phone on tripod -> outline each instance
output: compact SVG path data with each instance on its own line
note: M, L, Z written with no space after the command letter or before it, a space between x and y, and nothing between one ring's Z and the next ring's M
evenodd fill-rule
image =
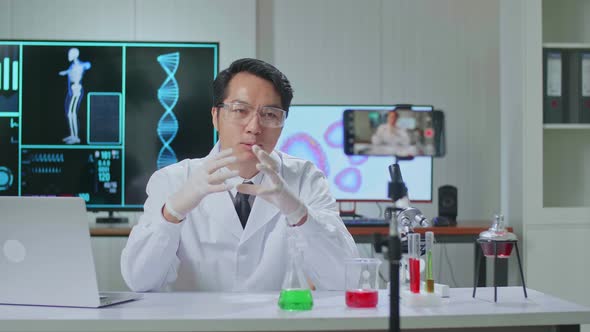
M442 157L445 153L445 143L444 130L445 124L443 111L428 109L428 106L419 106L403 105L390 110L373 110L353 109L345 110L343 116L344 138L344 150L347 155L396 156L404 158L418 156Z

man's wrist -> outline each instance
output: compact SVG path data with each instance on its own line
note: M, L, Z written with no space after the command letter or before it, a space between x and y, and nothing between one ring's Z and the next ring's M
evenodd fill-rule
M290 227L297 227L302 225L307 221L308 215L308 210L304 204L301 204L296 210L290 213L286 216L287 221Z
M185 217L181 215L168 206L168 204L164 204L162 208L162 215L168 222L176 224L181 223L184 218Z
M308 216L307 212L301 219L299 222L293 225L290 226L292 227L297 227L302 226L307 220Z

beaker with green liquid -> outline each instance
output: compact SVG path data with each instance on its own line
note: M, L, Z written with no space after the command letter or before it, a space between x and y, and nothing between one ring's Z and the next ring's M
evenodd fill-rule
M297 247L295 238L292 233L288 238L288 244L289 260L278 303L280 309L288 311L300 311L311 310L313 306L313 299L311 291L303 273L303 252L301 248Z

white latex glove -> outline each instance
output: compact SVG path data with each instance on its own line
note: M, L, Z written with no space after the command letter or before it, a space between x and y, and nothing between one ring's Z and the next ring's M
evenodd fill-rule
M290 226L299 226L305 222L303 218L307 216L307 208L288 188L284 180L278 173L278 164L271 158L269 154L255 144L252 149L254 153L257 157L260 163L256 165L257 169L262 172L271 180L260 185L241 184L236 187L238 191L245 194L258 196L276 206L285 216Z
M224 184L224 180L238 176L238 170L230 171L224 174L218 170L229 165L236 161L236 157L232 155L232 149L227 149L222 151L210 158L202 165L191 170L187 183L181 187L181 189L169 197L165 205L166 210L173 216L179 220L184 219L188 213L196 207L205 196L211 193L220 192L229 190L233 186Z

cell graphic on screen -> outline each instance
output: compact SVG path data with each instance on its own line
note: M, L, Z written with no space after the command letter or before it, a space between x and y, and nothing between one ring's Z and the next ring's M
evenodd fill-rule
M79 60L80 53L77 48L71 48L68 52L68 61L72 63L68 69L59 72L59 76L67 76L67 92L64 105L65 107L65 114L69 129L69 136L65 137L62 141L67 144L75 144L80 143L80 140L78 132L78 112L81 101L84 95L84 89L82 84L82 80L85 72L91 68L91 63Z
M161 168L177 162L177 157L170 145L176 136L179 128L177 117L172 111L176 104L179 98L179 89L177 81L174 76L178 68L180 57L179 51L158 56L157 60L167 75L165 80L158 91L158 98L165 111L158 122L157 131L158 136L163 145L158 154L157 163L157 169Z
M357 192L360 188L362 184L362 176L360 170L356 168L349 168L344 169L337 174L334 179L334 183L339 189L343 191L352 193Z
M328 126L324 134L324 138L327 145L333 148L342 148L343 146L344 135L343 134L343 125L342 121L336 121Z
M305 133L297 133L288 137L284 142L280 149L282 152L308 160L312 162L327 176L329 176L330 167L326 156L320 144L311 136Z
M360 189L362 182L362 172L358 169L351 167L347 167L338 172L338 173L334 178L334 184L342 191L350 193L355 193ZM342 149L343 147L344 136L343 131L343 121L339 120L329 125L323 135L326 144L330 147L336 149ZM348 156L348 160L351 165L356 166L360 165L367 161L367 156Z
M368 156L364 156L350 155L352 156L347 156L350 163L352 165L358 166L363 164L369 160Z

